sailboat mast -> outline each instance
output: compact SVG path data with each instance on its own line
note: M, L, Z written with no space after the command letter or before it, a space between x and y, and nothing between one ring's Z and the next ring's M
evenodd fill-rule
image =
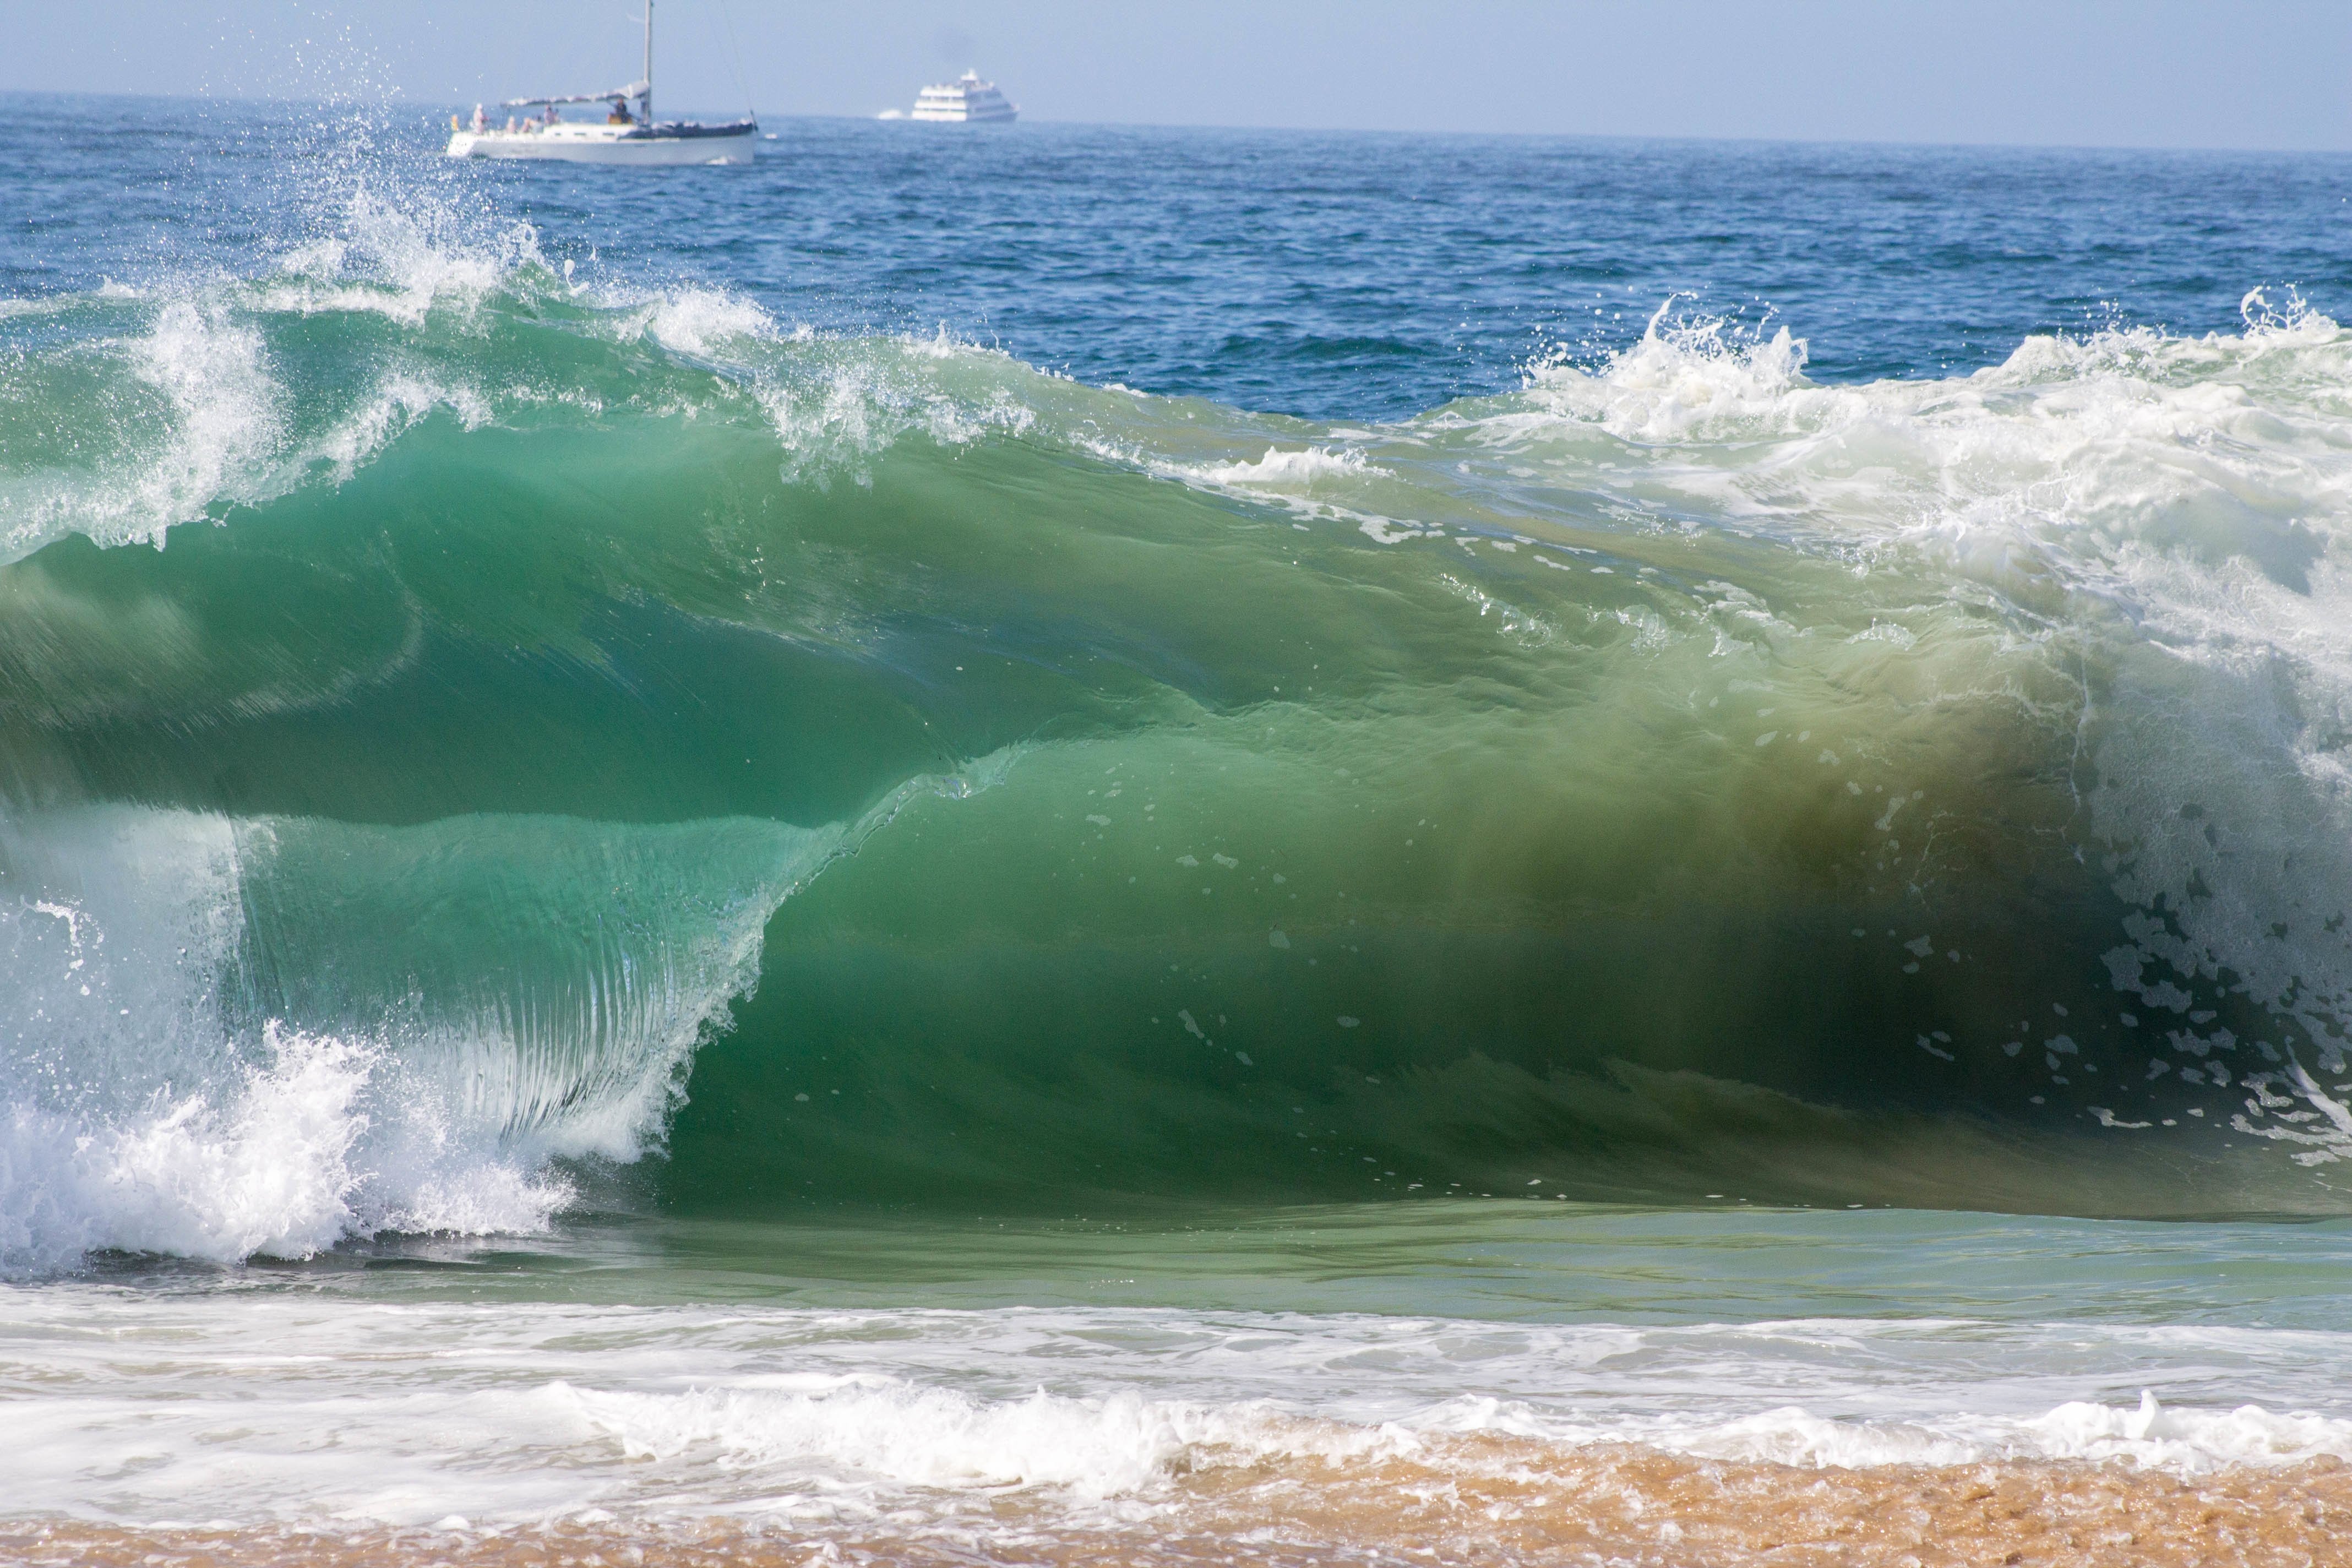
M648 128L653 124L653 100L652 89L653 68L653 18L654 0L646 0L644 61L643 81L645 85L641 99L644 120Z

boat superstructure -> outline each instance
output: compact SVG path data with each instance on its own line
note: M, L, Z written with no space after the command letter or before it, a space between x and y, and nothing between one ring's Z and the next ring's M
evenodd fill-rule
M1019 111L992 82L981 79L974 71L968 70L954 82L923 87L910 116L915 121L945 122L1012 121Z
M646 0L644 74L638 81L604 92L504 100L501 109L534 110L520 121L510 113L503 127L494 126L478 104L469 125L452 116L448 156L547 160L635 165L747 163L753 161L759 134L755 117L713 125L689 121L657 122L653 116L653 0ZM558 110L562 104L606 104L608 111L604 121L564 120Z

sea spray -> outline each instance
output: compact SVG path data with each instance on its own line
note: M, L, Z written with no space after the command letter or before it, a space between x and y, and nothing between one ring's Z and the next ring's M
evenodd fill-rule
M761 929L778 904L884 826L916 795L969 793L1003 770L998 758L952 779L914 779L856 822L809 831L744 820L627 829L560 819L448 818L409 829L101 808L19 816L0 826L0 935L8 978L0 990L0 1267L15 1274L56 1270L94 1251L170 1254L227 1263L253 1254L304 1258L342 1240L389 1232L536 1232L575 1190L551 1161L633 1161L659 1145L688 1054L754 986Z

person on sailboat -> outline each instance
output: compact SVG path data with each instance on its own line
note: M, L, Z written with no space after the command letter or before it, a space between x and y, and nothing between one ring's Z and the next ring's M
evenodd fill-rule
M736 164L752 163L760 133L756 118L749 112L740 121L711 124L691 121L656 121L654 116L654 0L646 0L643 74L636 82L613 91L504 100L502 108L534 110L517 126L509 116L505 132L491 130L485 106L476 105L470 135L454 121L447 155L457 158L560 159L566 162L647 165ZM564 120L558 105L608 103L606 120Z

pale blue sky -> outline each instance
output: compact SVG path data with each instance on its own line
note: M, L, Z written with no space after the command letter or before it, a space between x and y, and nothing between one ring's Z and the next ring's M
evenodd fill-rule
M728 110L748 95L763 114L866 114L909 103L919 85L971 66L997 79L1030 118L1092 121L1797 139L2352 150L2352 0L2225 5L2178 0L1759 0L1642 5L1603 0L874 0L858 5L785 0L660 1L662 107ZM635 75L638 0L417 0L225 5L215 0L94 0L68 5L0 0L0 89L293 96L392 92L425 106L614 85Z

